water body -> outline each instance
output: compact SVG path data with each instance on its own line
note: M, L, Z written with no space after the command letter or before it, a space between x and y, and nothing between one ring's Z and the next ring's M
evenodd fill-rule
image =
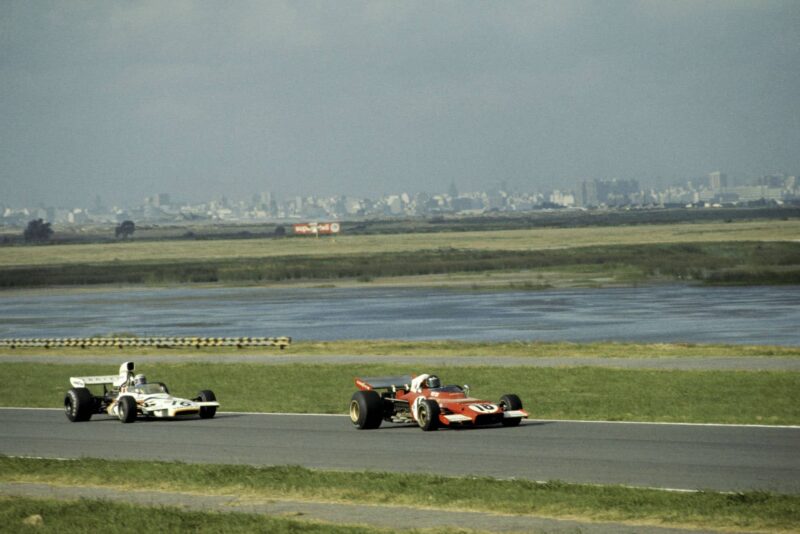
M0 294L0 337L77 337L124 332L140 335L236 337L290 335L296 340L377 339L452 339L481 341L530 340L582 342L608 340L639 342L677 342L800 345L800 286L728 288L724 287L660 286L653 287L505 292L468 292L438 289L381 288L293 289L255 288L169 288L58 293Z

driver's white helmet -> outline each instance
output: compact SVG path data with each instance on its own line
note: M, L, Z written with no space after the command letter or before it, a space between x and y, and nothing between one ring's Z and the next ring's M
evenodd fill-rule
M140 386L146 384L147 382L146 376L143 374L139 374L135 376L134 381L134 386Z

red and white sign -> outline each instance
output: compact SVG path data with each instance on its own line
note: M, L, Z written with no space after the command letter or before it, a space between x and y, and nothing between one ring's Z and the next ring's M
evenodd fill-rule
M340 231L340 224L335 222L333 223L302 223L293 225L294 234L299 235L317 235L324 234L322 235L338 234Z

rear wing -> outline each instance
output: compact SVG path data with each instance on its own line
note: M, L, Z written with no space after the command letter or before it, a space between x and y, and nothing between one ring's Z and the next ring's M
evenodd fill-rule
M410 389L413 378L411 375L406 375L402 376L388 377L355 378L355 383L358 388L362 390L372 390L383 389L392 390L403 389L407 390Z
M125 362L120 366L118 375L91 376L85 377L70 377L70 382L72 386L77 388L89 385L104 385L111 384L115 387L120 387L131 381L135 367L134 362Z
M109 375L105 376L74 377L69 379L72 386L77 388L81 387L85 387L89 385L104 385L113 384L120 379L117 375Z

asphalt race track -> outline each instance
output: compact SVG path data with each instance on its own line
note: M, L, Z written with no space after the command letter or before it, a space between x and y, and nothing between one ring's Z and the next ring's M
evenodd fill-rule
M800 427L771 427L541 421L524 421L521 426L425 432L414 426L386 425L375 431L358 431L342 416L219 413L215 419L153 420L124 425L116 419L97 415L88 423L70 423L61 410L46 410L2 408L0 412L0 455L65 458L92 457L115 459L179 460L189 462L270 465L293 464L333 470L374 470L517 478L684 489L703 489L729 491L766 490L788 493L800 493Z

